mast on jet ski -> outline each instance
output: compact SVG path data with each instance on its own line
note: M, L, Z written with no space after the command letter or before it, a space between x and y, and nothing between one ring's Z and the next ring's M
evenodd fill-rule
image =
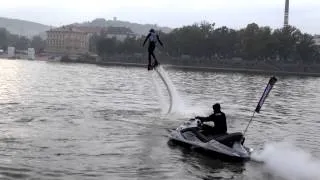
M267 86L264 91L264 93L263 93L261 98L260 99L256 108L255 111L254 111L250 121L249 122L243 134L245 134L249 127L249 126L253 120L255 113L260 113L260 111L266 99L271 91L273 87L277 81L278 80L274 77L271 77L268 84L267 85Z

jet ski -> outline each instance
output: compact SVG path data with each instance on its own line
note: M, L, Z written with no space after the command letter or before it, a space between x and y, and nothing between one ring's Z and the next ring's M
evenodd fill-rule
M242 161L250 159L250 154L252 153L253 149L245 147L244 144L245 139L242 133L239 132L227 134L215 135L209 132L205 132L203 126L209 126L204 124L198 119L190 119L184 123L174 130L171 130L169 137L169 141L174 142L172 143L184 145L212 154L218 158L229 160Z
M247 126L243 133L239 132L222 134L217 135L212 132L212 127L208 129L208 125L203 124L200 119L195 118L185 122L177 128L173 130L170 130L169 138L169 142L175 142L179 144L190 146L195 149L199 149L213 154L219 157L232 160L249 160L253 149L244 146L245 137L244 136L253 120L255 113L260 113L261 108L276 82L277 82L277 77L271 77L265 89Z

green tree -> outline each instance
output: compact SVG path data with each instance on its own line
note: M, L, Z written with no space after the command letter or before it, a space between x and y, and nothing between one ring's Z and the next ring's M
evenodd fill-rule
M101 57L106 57L107 55L111 55L115 54L117 47L117 42L115 38L103 38L99 40L97 44L97 49L98 55L103 56Z
M298 41L301 35L301 34L300 30L296 28L291 26L287 26L287 27L280 29L275 30L274 34L275 38L279 41L278 48L277 52L281 60L285 62L289 60L293 60L293 59L297 58L294 54L296 53L296 49Z
M46 44L46 42L39 36L34 36L32 39L31 43L31 47L34 48L36 53L40 53L44 51Z
M14 43L14 48L15 46L17 50L26 50L29 46L30 48L31 41L27 38L23 36L19 37L17 39Z
M302 62L308 64L316 62L317 56L318 55L317 52L316 46L315 46L313 38L311 35L305 33L301 35L297 44L297 52L302 60L304 61Z
M9 35L8 31L4 28L0 28L0 49L7 49L8 43L8 35Z
M319 48L314 45L313 38L310 34L302 34L300 30L294 27L290 26L284 28L272 30L270 27L260 27L254 23L248 24L245 28L238 30L231 29L225 26L216 28L214 23L203 22L199 24L195 24L174 29L172 32L166 34L161 32L159 34L166 48L160 50L169 55L175 57L179 57L182 55L189 55L192 57L206 57L206 59L218 58L223 59L229 59L235 57L240 57L245 60L271 61L276 60L278 56L282 62L295 61L301 61L305 63L310 63L315 62L320 59ZM106 34L96 37L92 44L96 44L98 54L102 56L112 55L116 53L125 54L131 54L139 52L144 52L145 50L141 45L145 37L138 39L129 37L122 42L112 39L106 38ZM187 61L192 61L192 59Z

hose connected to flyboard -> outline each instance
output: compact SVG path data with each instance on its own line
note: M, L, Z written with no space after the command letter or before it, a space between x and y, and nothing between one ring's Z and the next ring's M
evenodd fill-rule
M170 105L168 110L168 114L171 113L173 104L173 99L172 94L170 90L170 88L166 80L162 74L161 71L159 71L160 66L156 68L155 69L161 79L164 83L167 89L169 95L170 101Z

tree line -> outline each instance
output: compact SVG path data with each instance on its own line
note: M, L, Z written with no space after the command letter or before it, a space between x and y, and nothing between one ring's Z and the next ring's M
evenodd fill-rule
M9 32L4 28L0 28L0 49L6 50L9 46L13 46L14 47L18 50L25 50L30 47L35 48L36 53L43 52L46 44L44 40L39 36L35 36L31 39L28 38L24 36L21 36L12 34Z
M221 59L241 58L245 60L260 60L288 62L291 61L295 62L308 63L320 62L319 47L315 45L312 35L302 32L294 26L288 26L283 28L275 29L265 26L261 27L254 23L248 25L244 28L237 30L229 28L225 26L220 27L216 27L214 23L202 22L203 23L190 25L175 29L169 33L159 32L160 37L164 43L165 48L158 48L159 53L172 57L190 56L192 58ZM142 48L142 43L145 36L139 38L131 37L127 37L123 42L119 41L115 38L107 38L106 32L101 32L100 35L93 35L90 39L90 51L96 53L102 57L112 56L118 54L131 55L137 53L145 53L148 48ZM0 49L6 50L8 46L13 46L20 50L24 50L30 47L34 47L37 53L44 51L45 45L45 41L39 36L34 36L31 40L23 36L10 34L5 28L0 28Z
M319 49L315 44L312 35L302 32L295 27L289 26L273 30L269 27L265 26L261 27L254 23L250 24L239 30L232 29L225 26L216 28L214 23L202 22L204 23L190 25L175 29L169 33L165 33L159 32L161 38L165 45L165 48L159 48L160 53L163 53L172 57L180 57L184 54L194 58L198 57L212 59L222 59L241 58L245 60L262 60L287 62L291 61L305 63L313 63L320 60ZM131 38L129 37L122 42L118 41L114 38L107 38L103 33L99 36L93 36L90 41L91 46L101 57L110 56L116 54L125 54L142 53L146 52L146 48L142 48L142 43L145 37L138 38Z

